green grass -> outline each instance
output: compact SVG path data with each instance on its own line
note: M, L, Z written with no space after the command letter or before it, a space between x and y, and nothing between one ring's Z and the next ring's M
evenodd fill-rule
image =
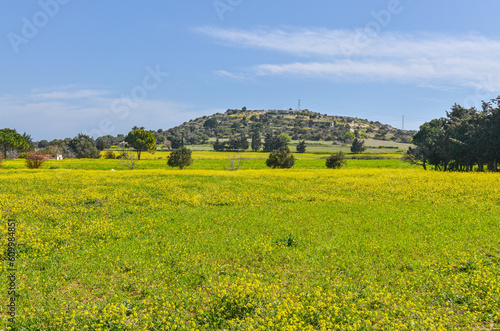
M228 164L229 158L235 155L244 159L240 169L267 169L265 162L270 153L227 153L205 152L198 151L193 154L193 164L188 168L195 170L224 170ZM42 168L51 170L64 169L107 170L128 170L123 161L114 159L66 159L58 161L54 160L48 161L43 164ZM399 159L399 155L367 154L361 154L357 155L347 155L348 160L345 168L349 169L370 168L389 168L398 169L417 168L415 166L405 163ZM318 154L294 154L297 159L294 168L297 169L326 169L325 160L328 155ZM157 152L152 157L161 157L164 159L144 159L139 161L135 160L136 169L172 169L167 164L167 160L168 152ZM8 160L3 163L3 168L8 169L22 169L26 168L24 160L20 159ZM362 158L373 158L366 160Z
M110 172L109 168L117 160L67 160L50 162L61 169L24 170L22 160L6 161L4 170L0 170L0 213L3 219L16 218L19 257L16 263L18 286L18 330L84 330L173 330L219 330L284 329L311 330L329 329L376 330L486 329L500 326L500 237L498 233L500 179L496 174L447 173L414 169L396 159L374 160L349 160L345 170L325 169L323 160L307 156L291 170L266 170L262 160L252 160L244 164L247 170L231 171L221 170L226 160L199 160L186 170L168 170L164 160L144 160L138 164L149 169ZM8 279L7 263L4 259L0 279ZM0 292L0 302L8 302L6 285ZM0 309L4 329L8 325L5 307ZM5 226L1 233L2 246L7 244L7 231Z

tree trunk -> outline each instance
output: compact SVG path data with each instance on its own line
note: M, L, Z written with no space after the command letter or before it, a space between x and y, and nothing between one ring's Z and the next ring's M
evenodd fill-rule
M478 172L484 172L484 166L481 160L479 160L478 163Z
M493 167L493 171L496 172L498 172L497 164L497 160L495 158L494 160Z
M423 169L426 170L427 170L426 167L426 163L427 162L423 161Z

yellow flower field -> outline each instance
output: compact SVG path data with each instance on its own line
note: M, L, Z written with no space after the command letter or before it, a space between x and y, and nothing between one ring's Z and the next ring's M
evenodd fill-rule
M500 327L500 176L490 173L451 173L406 169L310 169L225 171L221 170L165 170L157 169L128 171L49 169L34 170L8 169L0 171L1 245L8 246L7 220L15 219L18 254L16 262L16 324L10 324L7 305L1 304L2 329L12 327L29 330L411 330L491 329ZM4 285L10 273L5 251L0 275ZM6 284L0 291L0 301L7 304L9 297Z

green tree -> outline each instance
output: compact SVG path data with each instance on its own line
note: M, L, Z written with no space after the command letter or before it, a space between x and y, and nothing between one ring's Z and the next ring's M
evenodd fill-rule
M421 161L424 169L427 169L426 164L428 163L437 167L441 164L443 157L442 158L443 153L444 129L444 119L434 119L429 122L427 122L420 126L420 130L413 136L413 143L417 148L412 151L415 157Z
M266 164L268 167L277 168L292 168L295 162L295 158L294 157L290 152L290 151L287 145L276 150L271 152L268 159L266 160Z
M117 144L118 143L117 138L114 137L110 135L105 135L107 136L102 136L97 138L95 142L97 149L101 151L109 148L113 145Z
M253 151L258 151L262 147L262 143L260 133L259 131L255 130L252 134L251 147Z
M181 147L181 148L173 150L171 154L169 155L167 164L172 167L178 167L182 170L183 168L188 166L192 164L192 151L189 149L185 147Z
M263 150L265 152L270 152L278 149L282 147L286 147L288 144L290 138L291 141L291 139L287 134L276 136L275 137L272 133L268 133L265 138Z
M28 144L28 151L34 151L35 149L35 144L30 134L27 134L25 131L22 136Z
M213 129L217 128L218 124L218 122L216 118L209 118L204 122L203 127Z
M364 140L363 140L356 138L353 142L350 151L351 149L351 152L356 154L361 153L367 148L364 145Z
M234 137L230 137L228 141L227 140L227 145L226 149L232 151L236 151L241 150L240 145L241 142L239 138Z
M42 140L40 141L39 141L37 146L38 148L42 148L42 149L47 147L48 145L49 147L49 142L46 140Z
M24 151L28 150L30 146L23 136L19 134L14 130L7 128L0 130L0 148L5 158L7 158L7 153L12 150L20 151Z
M306 151L306 145L305 141L301 141L296 147L298 153L305 153Z
M328 168L335 169L339 169L343 167L346 163L345 159L345 155L344 153L340 151L340 152L330 155L326 160L326 167Z
M241 151L245 151L249 148L249 144L246 135L243 133L242 133L239 138L239 148Z
M280 133L282 134L278 135L278 140L285 146L292 141L291 137L286 133Z
M136 129L129 132L125 140L132 148L134 148L137 153L138 160L140 160L141 154L144 150L153 154L154 154L156 150L156 138L153 133L152 133L141 128L140 129Z
M217 137L215 142L213 143L213 147L215 151L224 151L227 147L225 142L220 142L218 137Z
M347 132L346 132L343 138L344 142L346 142L354 140L356 138L354 133L349 131Z
M99 158L100 154L96 147L95 148L95 143L94 139L87 135L80 134L69 141L68 146L70 150L74 153L76 158Z
M171 136L167 138L171 143L171 148L173 149L177 149L183 147L183 137L181 136Z
M226 144L224 144L224 148L221 150L239 151L243 151L247 150L249 146L246 135L243 133L238 137L230 137Z

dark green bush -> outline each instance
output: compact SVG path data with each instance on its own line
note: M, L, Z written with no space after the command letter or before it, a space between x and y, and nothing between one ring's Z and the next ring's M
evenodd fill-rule
M168 165L172 167L178 167L182 170L183 168L188 166L192 164L192 156L191 158L192 151L185 147L181 147L172 151L168 158Z
M286 146L284 146L270 153L269 157L266 161L266 165L269 167L276 168L282 168L280 169L288 168L292 168L295 162L295 158L294 157L290 152L289 148Z
M345 159L345 155L343 152L339 152L333 154L326 159L326 167L328 168L335 169L339 169L343 167L346 163Z

